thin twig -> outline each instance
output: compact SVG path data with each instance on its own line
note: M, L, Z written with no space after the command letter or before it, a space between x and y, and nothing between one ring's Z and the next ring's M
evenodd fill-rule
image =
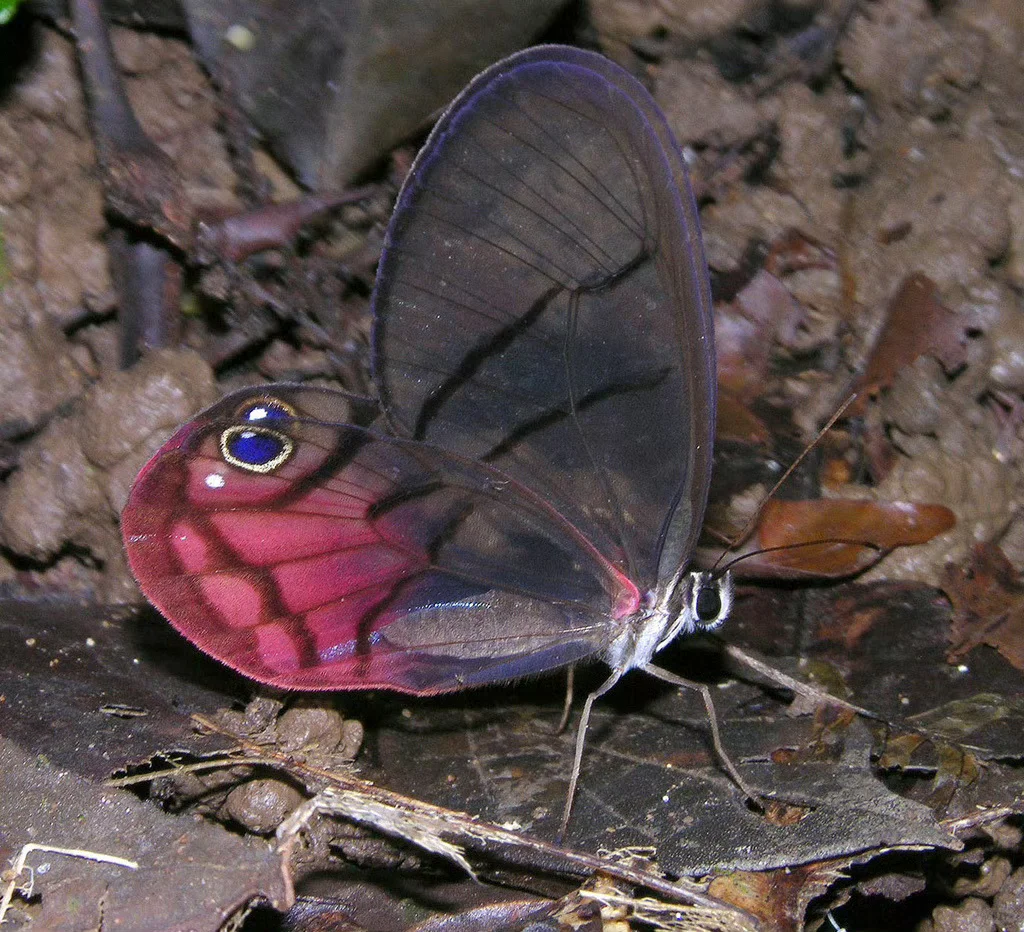
M832 704L846 709L869 719L878 721L888 725L889 721L882 715L835 696L817 687L799 680L767 664L735 645L725 644L726 654L741 664L761 674L772 681L818 704Z
M137 862L117 856L81 849L74 849L34 843L28 843L22 847L17 857L12 860L10 870L4 872L5 887L3 895L0 899L0 923L5 922L5 917L18 886L18 878L25 869L28 855L35 851L39 851L117 865L135 870L139 867ZM33 872L30 887L35 878Z
M243 758L223 757L180 765L174 764L163 770L154 771L110 779L104 782L106 787L123 788L149 782L163 778L169 778L182 774L199 772L241 766L276 765L278 761L268 758L261 759L257 757L248 756Z

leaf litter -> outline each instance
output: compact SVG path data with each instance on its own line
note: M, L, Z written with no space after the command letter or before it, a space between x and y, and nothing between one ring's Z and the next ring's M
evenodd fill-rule
M608 5L593 3L592 22L606 49L650 78L656 94L698 79L705 97L722 101L688 137L715 285L722 297L723 372L738 380L718 469L763 490L855 379L866 388L863 418L844 421L822 446L836 496L875 494L880 522L893 502L952 509L957 522L932 542L893 553L872 570L874 582L833 585L810 552L800 570L816 585L744 586L726 637L796 677L806 677L876 713L890 725L799 702L732 663L714 642L672 650L671 668L714 682L725 747L771 804L751 813L715 765L699 702L635 678L598 710L572 845L594 851L645 845L671 874L718 875L709 890L783 930L836 917L853 930L894 909L911 921L1020 924L1020 681L1016 607L1023 539L1019 517L1019 289L1024 282L1017 208L1020 69L1003 56L1014 27L964 4L940 10L905 0L849 5L830 30L798 21L751 44L742 29L656 12L662 23L610 22ZM351 696L324 701L319 725L295 716L276 733L295 701L247 704L251 689L200 657L150 613L108 616L51 595L71 592L114 602L137 598L116 546L115 516L130 472L219 375L220 389L291 366L362 392L365 386L366 294L375 234L406 160L400 150L373 195L304 254L283 247L202 273L204 310L184 320L185 342L199 353L152 371L140 385L119 377L114 290L105 259L102 201L70 44L49 27L33 22L35 55L3 105L14 134L5 133L3 337L51 329L52 341L13 340L4 356L19 363L3 432L0 580L19 601L3 603L4 800L1 844L12 860L28 842L125 856L140 863L140 872L55 856L27 903L17 896L7 918L63 923L72 898L143 929L219 927L260 900L286 908L280 861L265 844L221 829L261 833L312 787L275 761L222 759L236 741L193 731L188 715L230 707L243 740L265 731L292 754L322 745L320 764L341 773L366 729L356 767L380 785L538 835L552 830L568 771L569 739L553 733L561 706L558 681L426 702ZM234 203L235 171L215 130L211 94L183 42L119 29L114 36L141 119L203 202ZM420 901L449 870L424 853L335 823L311 842L306 866L356 867L358 889L371 887L374 867L421 881ZM508 906L505 928L519 928L546 909L546 921L601 922L574 900L571 882L547 880L542 907ZM660 34L717 51L717 68L649 40ZM821 466L814 455L783 495L817 496ZM813 533L855 536L861 518L823 517ZM743 305L746 342L729 344L727 300ZM144 778L129 796L101 786L114 773ZM824 50L826 66L793 70L801 48ZM51 132L70 142L40 160L34 141ZM475 854L470 866L499 891L502 874ZM894 545L891 526L860 534L879 551ZM629 889L621 913L657 926ZM531 863L514 881L544 887L541 868ZM469 921L477 907L458 895L447 910ZM205 887L213 864L233 864L213 892ZM146 417L116 423L143 392ZM284 192L288 181L259 154L260 169ZM285 293L306 303L298 314L283 310ZM227 315L214 295L243 297ZM69 474L84 494L69 497L60 476ZM185 823L202 856L181 847ZM358 255L352 275L327 274ZM180 775L147 779L174 761ZM952 879L940 892L929 878L943 871Z

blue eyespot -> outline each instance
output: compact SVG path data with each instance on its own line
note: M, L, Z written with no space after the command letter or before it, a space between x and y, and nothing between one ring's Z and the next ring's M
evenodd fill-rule
M223 459L229 464L249 472L267 474L277 469L291 457L295 448L294 442L285 434L267 427L246 427L234 426L223 431L220 438L220 448Z
M238 416L241 420L254 423L260 423L268 421L282 420L296 417L296 412L291 406L277 399L267 397L248 402L239 410Z

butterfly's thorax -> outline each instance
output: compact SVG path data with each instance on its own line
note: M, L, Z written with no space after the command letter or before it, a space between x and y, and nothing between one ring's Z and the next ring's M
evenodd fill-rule
M614 670L624 671L642 666L650 661L659 648L672 625L673 619L663 608L657 606L641 611L628 619L621 632L610 644L605 656L605 662Z

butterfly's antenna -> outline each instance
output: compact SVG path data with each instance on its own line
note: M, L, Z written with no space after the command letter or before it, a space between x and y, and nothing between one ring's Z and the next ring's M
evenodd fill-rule
M861 547L876 551L879 555L879 559L885 556L891 549L870 541L851 538L830 537L763 548L740 554L727 562L718 570L719 574L723 574L742 561L758 556L775 552L786 551L829 545L838 545L854 547Z
M841 418L846 411L858 396L858 392L852 392L818 432L814 438L786 470L763 499L754 513L743 528L724 549L710 571L716 576L720 575L718 567L728 551L747 538L756 526L766 505L811 451Z

